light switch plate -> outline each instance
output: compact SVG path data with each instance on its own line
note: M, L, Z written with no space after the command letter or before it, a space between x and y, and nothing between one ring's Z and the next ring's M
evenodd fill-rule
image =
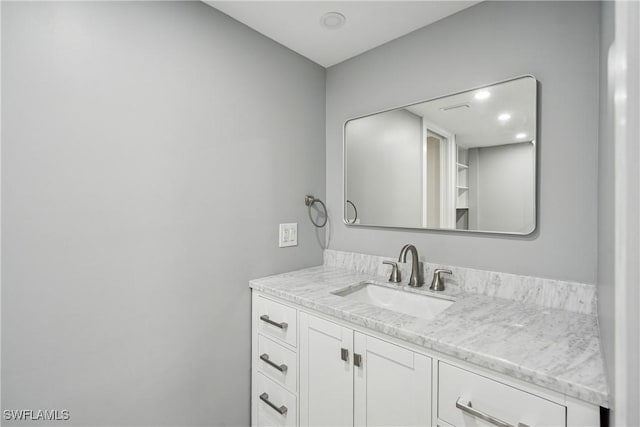
M297 246L297 223L285 223L279 225L279 247L286 247Z

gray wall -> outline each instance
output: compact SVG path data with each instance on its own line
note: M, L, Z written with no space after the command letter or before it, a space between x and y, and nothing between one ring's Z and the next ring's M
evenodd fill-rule
M601 342L603 347L609 382L610 392L614 392L614 343L615 331L614 327L615 309L614 299L615 227L614 197L615 193L614 170L614 137L613 98L614 92L608 66L609 51L614 40L615 23L614 18L615 2L602 2L600 66L600 103L598 177L598 256L597 260L598 272L597 276L598 292L598 310Z
M535 148L533 144L528 142L469 149L476 155L469 155L474 161L469 160L469 174L474 178L469 181L469 192L472 196L473 202L469 204L470 225L474 225L473 229L484 230L500 230L508 232L527 233L532 230L534 223L535 200L534 171L534 158Z
M358 211L358 220L363 224L377 224L394 225L411 224L416 227L422 227L422 119L407 110L394 110L386 113L358 119L350 122L346 129L349 142L346 153L347 159L346 163L348 191L347 198L355 204Z
M307 219L303 196L310 193L324 199L325 176L324 151L325 70L200 2L104 2L52 3L4 2L2 14L2 268L2 409L69 409L72 425L248 425L250 374L250 278L318 264L322 260L319 238ZM282 249L277 248L278 222L299 222L299 247Z
M330 206L341 206L342 188L341 158L342 124L350 118L524 74L533 74L540 81L539 186L539 229L530 237L507 237L426 231L406 231L386 229L347 227L339 221L340 210L332 209L334 227L330 246L335 249L394 256L405 243L415 243L424 258L433 262L592 283L596 281L597 223L598 83L600 6L598 2L484 2L331 68L327 72L327 198Z

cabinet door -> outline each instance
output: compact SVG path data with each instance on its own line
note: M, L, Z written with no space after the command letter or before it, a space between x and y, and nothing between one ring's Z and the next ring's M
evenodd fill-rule
M304 313L300 313L300 368L299 372L300 384L300 426L353 426L353 370L352 366L353 348L353 331L349 329Z
M359 366L355 366L354 377L355 396L354 405L354 420L356 426L430 426L432 402L431 389L431 359L425 356L376 338L355 332L354 355L357 363L360 355Z

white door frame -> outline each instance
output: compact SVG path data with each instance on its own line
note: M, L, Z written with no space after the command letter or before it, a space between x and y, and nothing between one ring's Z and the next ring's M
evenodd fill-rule
M444 138L441 142L440 147L440 228L456 229L456 228L457 174L457 168L456 164L457 158L455 138L455 134L448 131L430 122L423 118L422 122L423 132L423 222L423 226L426 226L426 205L427 201L426 194L426 164L427 159L426 154L426 141L429 130L430 131Z
M640 425L640 411L637 404L640 399L640 317L638 313L640 305L640 175L638 171L640 163L640 36L639 26L640 18L640 2L615 1L615 28L614 55L611 65L614 77L615 203L615 386L613 392L613 404L615 425L623 426Z

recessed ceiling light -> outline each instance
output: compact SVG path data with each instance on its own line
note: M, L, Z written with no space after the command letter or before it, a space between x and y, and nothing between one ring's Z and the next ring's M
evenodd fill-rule
M328 29L338 29L345 25L346 20L345 16L340 13L336 12L328 12L323 15L320 19L320 24L324 27Z
M478 92L475 94L475 99L482 100L489 98L491 96L490 92L486 91L487 90L483 90Z
M511 117L511 115L507 113L503 113L498 116L498 120L502 121L506 121L510 119Z
M525 133L519 133L515 135L517 139L522 139L527 137L527 134Z

